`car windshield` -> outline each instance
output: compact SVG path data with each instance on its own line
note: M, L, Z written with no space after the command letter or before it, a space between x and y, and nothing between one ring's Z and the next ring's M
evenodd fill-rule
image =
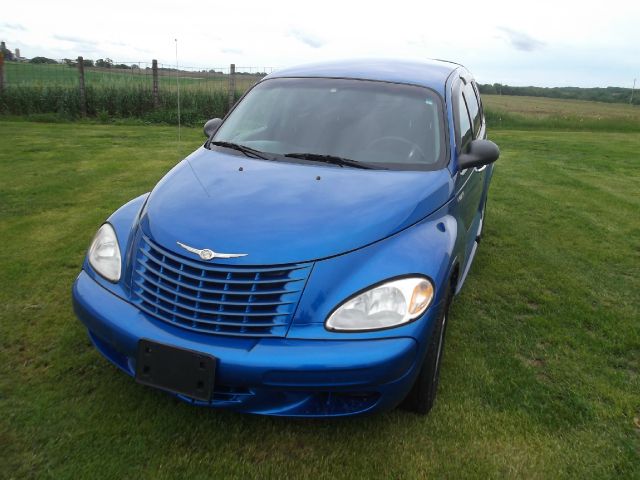
M430 89L409 85L365 80L320 78L279 78L264 81L253 88L234 109L215 134L213 142L229 142L274 155L275 159L285 155L310 161L326 161L347 160L341 166L354 166L353 160L371 168L432 170L439 167L443 161L445 148L442 103L439 96Z

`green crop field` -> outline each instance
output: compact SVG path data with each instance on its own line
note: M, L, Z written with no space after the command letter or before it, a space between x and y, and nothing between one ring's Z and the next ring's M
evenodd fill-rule
M89 118L99 118L104 122L114 119L133 118L149 123L177 123L178 95L180 99L182 123L193 125L202 123L209 118L224 116L228 108L229 76L221 73L189 70L173 71L160 69L158 79L158 100L156 105L153 96L153 75L149 65L140 65L140 68L132 69L102 68L85 67L86 112ZM0 95L0 114L38 116L45 116L50 120L76 120L82 115L78 71L76 67L56 64L36 64L5 62L6 89ZM235 78L235 99L239 97L263 76L258 74L238 74Z
M77 87L79 82L79 74L77 68L62 64L37 64L10 62L5 62L5 75L7 85L28 87L39 86L54 86ZM152 72L150 63L140 63L136 69L85 67L85 81L87 86L106 87L136 88L140 87L147 88L152 88ZM185 91L194 90L204 90L211 91L228 89L228 75L222 73L222 69L217 70L217 73L208 71L182 70L177 73L160 66L159 75L159 88L175 89L178 82ZM237 75L237 86L239 90L244 90L257 81L262 75L243 75Z
M309 478L640 478L640 159L640 137L637 133L504 130L490 130L490 136L502 149L490 193L485 236L464 290L454 302L438 400L430 416L421 417L402 411L346 420L312 421L257 417L188 406L163 393L139 385L99 357L71 309L70 290L93 232L112 211L131 198L149 190L165 172L203 140L200 129L183 129L181 146L176 145L176 129L164 126L126 126L79 123L38 123L0 120L0 237L3 243L0 265L0 478Z

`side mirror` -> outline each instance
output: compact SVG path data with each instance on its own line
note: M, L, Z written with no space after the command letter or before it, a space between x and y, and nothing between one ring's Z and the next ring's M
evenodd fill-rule
M458 158L458 165L461 170L464 169L484 166L494 162L499 158L500 151L497 145L491 141L482 139L478 139L471 142L469 146L468 152L460 154Z
M221 124L222 123L222 119L218 118L214 118L207 121L204 126L204 135L208 138L212 136L217 130Z

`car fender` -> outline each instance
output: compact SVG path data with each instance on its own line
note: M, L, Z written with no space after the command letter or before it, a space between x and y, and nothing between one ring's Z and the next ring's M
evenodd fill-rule
M334 309L354 295L386 280L413 274L428 277L434 285L435 293L431 305L422 317L428 317L441 301L455 260L459 256L458 223L449 210L450 202L433 214L414 225L397 234L358 250L316 262L309 277L293 320L288 337L341 339L374 338L408 336L419 339L424 337L423 329L431 327L418 319L403 326L368 332L330 332L324 329L324 322Z
M114 283L107 280L95 272L91 267L86 256L83 265L83 270L100 285L122 298L127 299L128 295L128 287L125 282L129 275L129 270L132 264L130 258L133 253L131 247L140 215L149 194L148 192L131 200L122 206L109 216L105 223L109 223L114 228L120 250L122 263L122 274L120 280Z

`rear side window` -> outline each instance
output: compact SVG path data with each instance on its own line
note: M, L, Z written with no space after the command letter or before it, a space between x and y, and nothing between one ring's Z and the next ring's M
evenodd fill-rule
M474 91L475 91L476 97L478 100L479 105L480 109L480 114L482 118L483 116L483 106L482 99L480 95L478 87L475 81L472 82L472 83Z
M459 93L459 97L457 102L458 108L457 116L458 116L460 139L460 143L461 151L465 151L469 143L473 137L473 133L470 118L465 99L462 93L462 88Z
M480 129L481 125L481 113L475 91L471 83L467 83L463 88L463 92L467 105L475 134L477 135Z

